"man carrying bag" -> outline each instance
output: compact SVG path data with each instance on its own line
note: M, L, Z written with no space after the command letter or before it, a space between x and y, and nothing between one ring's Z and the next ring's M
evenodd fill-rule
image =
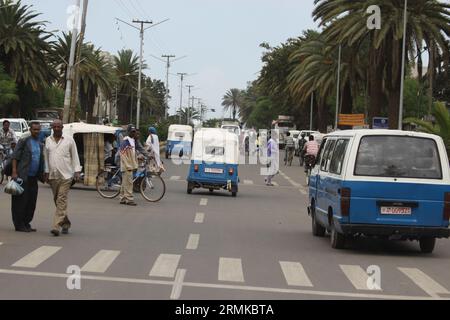
M12 156L12 171L11 176L14 181L20 178L23 182L22 187L24 191L21 195L12 195L12 217L16 232L35 232L36 230L31 225L36 207L38 192L38 179L42 181L45 165L43 151L43 146L39 141L40 125L37 121L30 124L30 136L19 141Z

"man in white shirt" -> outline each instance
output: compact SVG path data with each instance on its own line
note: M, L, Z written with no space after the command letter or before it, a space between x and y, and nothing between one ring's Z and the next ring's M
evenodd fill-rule
M71 225L70 221L67 214L67 205L68 195L73 179L79 180L82 168L80 163L76 145L72 137L62 136L63 125L61 120L55 120L52 125L53 135L47 138L44 149L45 165L45 179L50 184L54 197L54 201L56 206L56 210L53 222L53 226L51 233L55 236L59 236L61 227L63 234L67 234Z

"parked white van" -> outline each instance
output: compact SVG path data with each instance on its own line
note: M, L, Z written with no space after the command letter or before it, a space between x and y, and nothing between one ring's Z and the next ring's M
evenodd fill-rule
M424 133L389 130L349 130L335 132L327 135L323 138L316 164L311 173L309 187L309 203L308 212L312 218L312 229L314 236L324 236L326 231L331 232L331 244L333 248L344 248L346 237L373 236L389 239L406 240L418 240L423 253L432 253L437 238L448 238L450 234L449 226L450 214L450 177L449 162L444 142L439 136Z

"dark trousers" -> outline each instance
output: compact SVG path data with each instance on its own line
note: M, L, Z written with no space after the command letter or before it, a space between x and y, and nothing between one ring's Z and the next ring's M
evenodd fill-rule
M23 183L24 192L19 196L12 196L12 217L15 228L20 228L29 227L32 220L34 216L38 194L38 181L37 177L28 177L27 181Z

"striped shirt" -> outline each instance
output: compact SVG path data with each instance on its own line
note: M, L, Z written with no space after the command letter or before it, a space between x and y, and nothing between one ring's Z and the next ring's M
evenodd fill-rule
M306 149L306 155L312 155L316 157L317 157L318 152L319 150L319 146L317 142L315 141L309 141L305 144L304 149L305 151Z

